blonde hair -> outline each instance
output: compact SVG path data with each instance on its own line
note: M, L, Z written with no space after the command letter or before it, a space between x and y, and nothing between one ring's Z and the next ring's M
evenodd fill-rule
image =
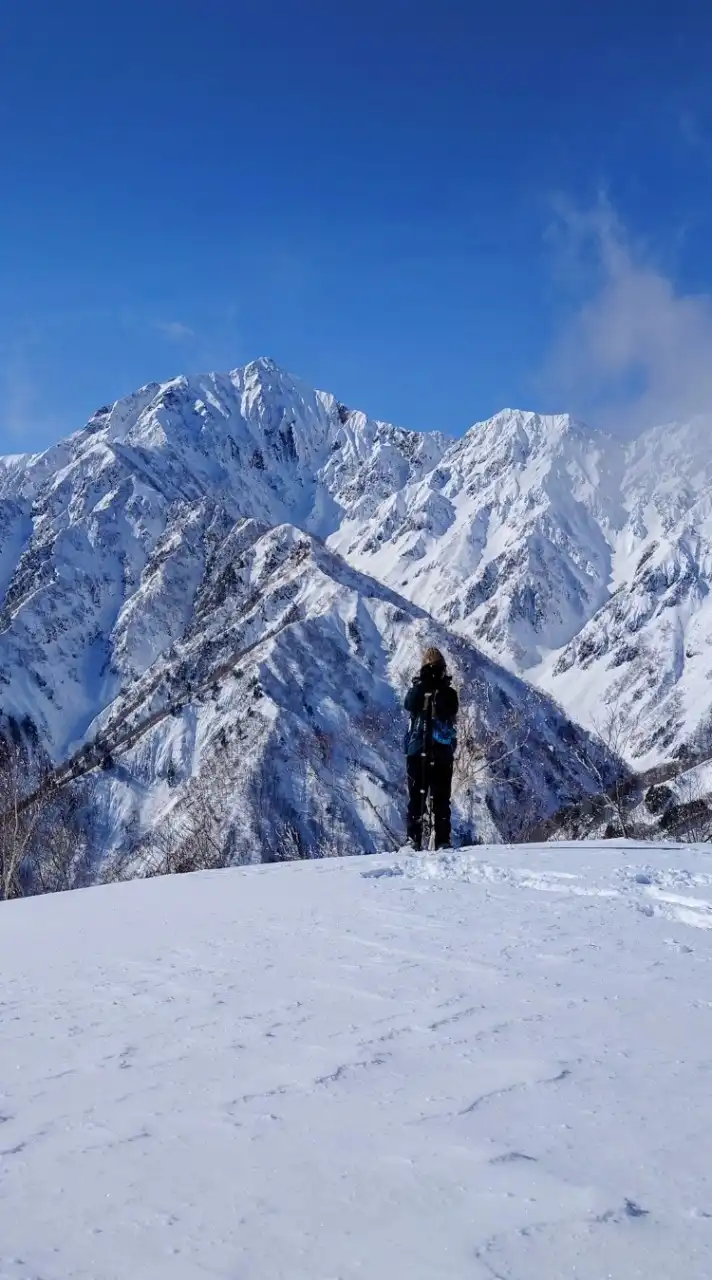
M440 650L432 646L425 649L422 656L422 666L439 666L446 669L446 661Z

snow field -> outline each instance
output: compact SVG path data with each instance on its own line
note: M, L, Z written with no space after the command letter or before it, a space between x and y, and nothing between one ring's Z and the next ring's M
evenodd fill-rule
M712 1272L711 1112L712 1008L710 993L712 859L702 848L618 845L481 848L415 858L379 857L297 863L153 880L3 904L0 913L0 1280L228 1280L607 1280L706 1280Z

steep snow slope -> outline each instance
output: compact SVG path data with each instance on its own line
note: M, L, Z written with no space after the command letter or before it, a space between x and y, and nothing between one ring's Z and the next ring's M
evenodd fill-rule
M433 472L386 500L367 526L348 517L331 543L363 569L381 577L521 671L536 666L542 654L570 640L606 598L612 570L612 539L625 520L619 492L622 455L615 442L592 433L565 415L554 418L506 410L488 422L477 424L446 452Z
M481 739L495 743L488 755L494 766L477 773L460 768L455 784L457 837L512 838L525 807L529 822L538 821L572 799L597 789L598 770L612 777L613 764L604 751L573 727L552 703L491 662L465 640L450 635L421 610L353 570L310 535L285 524L272 530L246 519L213 544L182 635L117 697L90 728L114 757L114 767L99 783L105 850L126 852L128 830L136 850L134 869L139 871L152 842L140 838L169 823L184 824L202 783L225 801L216 821L220 839L235 860L258 860L332 849L352 853L388 847L402 838L404 811L402 736L406 724L401 702L417 657L426 643L438 643L447 653L461 696L464 719L473 711ZM150 653L155 647L155 618L161 616L156 597L130 618L132 652ZM163 561L163 576L174 581L170 558ZM172 553L182 560L186 542L177 540ZM216 519L206 523L215 536Z
M687 749L704 752L712 748L712 596L712 418L700 418L686 424L673 424L647 433L628 448L620 488L628 519L616 539L610 598L563 651L546 659L538 676L540 683L588 723L620 710L628 726L622 746L628 757L646 766Z
M362 569L391 584L562 701L571 714L589 724L621 711L630 725L624 747L631 760L649 765L687 745L710 746L712 604L711 599L710 512L712 508L712 417L655 429L627 447L564 416L550 417L507 411L473 428L444 454L434 470L384 501L369 522L347 516L330 543Z
M542 668L539 682L568 706L577 705L579 717L590 723L620 709L627 724L625 747L628 755L649 764L687 747L700 751L712 747L712 602L709 597L712 580L712 490L699 499L671 526L646 539L624 579L613 591L609 599L562 652L551 656Z
M706 850L607 845L474 850L395 866L391 859L352 859L176 877L0 905L1 1091L0 1273L4 1280L193 1280L201 1274L224 1280L394 1280L494 1280L707 1279L712 1272L709 1059L712 865Z

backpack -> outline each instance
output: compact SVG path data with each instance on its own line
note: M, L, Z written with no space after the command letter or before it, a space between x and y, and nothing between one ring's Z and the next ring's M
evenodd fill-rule
M404 735L404 751L407 757L422 754L425 748L429 722L432 721L432 743L448 748L454 752L457 745L457 732L455 722L435 716L430 712L423 710L411 718L410 723Z

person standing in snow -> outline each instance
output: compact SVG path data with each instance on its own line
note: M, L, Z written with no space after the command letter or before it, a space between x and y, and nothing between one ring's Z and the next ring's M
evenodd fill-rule
M447 671L445 658L437 648L429 647L423 654L421 672L414 679L405 699L405 708L411 718L405 737L409 799L407 825L408 844L419 851L422 846L423 821L429 796L432 804L436 848L449 847L451 835L451 792L459 699Z

